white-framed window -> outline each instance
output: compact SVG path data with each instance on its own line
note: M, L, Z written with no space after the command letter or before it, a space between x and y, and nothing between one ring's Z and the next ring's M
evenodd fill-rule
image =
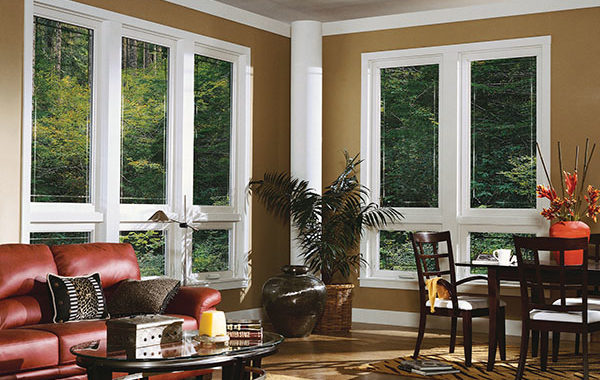
M473 255L502 247L511 248L511 234L545 234L548 223L539 215L543 201L535 197L535 184L543 181L543 172L535 144L539 143L544 156L549 157L550 129L550 37L528 38L368 53L362 53L361 155L364 160L361 169L361 182L371 189L371 200L385 206L395 208L405 216L399 223L387 226L383 231L367 231L360 247L368 265L361 270L360 285L370 287L416 288L413 251L407 232L424 230L433 231L450 230L456 261L468 261ZM468 275L468 270L457 268L457 274L461 277Z
M24 117L23 162L23 210L22 241L87 241L130 242L135 247L144 277L166 275L183 279L189 284L206 284L221 289L247 286L247 254L249 247L249 214L244 204L245 188L250 176L250 48L65 0L27 0L25 9L32 23L25 28L25 60L31 63L31 69L25 69L24 109L33 111ZM174 219L190 222L200 231L182 228L177 223L161 224L145 222L159 208Z

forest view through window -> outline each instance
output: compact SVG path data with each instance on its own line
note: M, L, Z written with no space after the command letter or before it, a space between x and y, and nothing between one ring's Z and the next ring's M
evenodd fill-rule
M121 203L166 204L167 162L168 102L169 48L129 38L122 38L122 75L121 160Z
M92 116L93 50L94 38L92 30L35 16L34 29L32 143L31 156L31 202L58 202L89 203L90 199L92 127Z

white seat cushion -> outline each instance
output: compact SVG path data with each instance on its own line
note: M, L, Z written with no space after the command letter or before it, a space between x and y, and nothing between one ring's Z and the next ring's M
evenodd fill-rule
M466 310L483 309L488 308L489 304L489 298L487 297L475 296L461 295L457 297L458 299L458 309L462 310ZM452 300L448 300L436 298L434 305L435 308L441 308L452 309L453 305ZM506 304L504 301L500 300L500 306L505 306ZM426 303L427 308L431 306L429 299Z
M600 298L588 298L588 309L593 310L600 310ZM565 298L566 304L567 306L581 304L582 300L582 298ZM557 299L557 300L553 302L553 305L560 305L561 303L561 299Z
M552 321L559 322L578 323L582 323L582 312L561 312L537 310L533 309L530 313L530 319L535 320ZM600 322L600 311L594 310L588 310L588 323Z

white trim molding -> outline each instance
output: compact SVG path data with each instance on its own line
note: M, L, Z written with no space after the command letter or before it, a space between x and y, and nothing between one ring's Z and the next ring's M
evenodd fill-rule
M323 23L323 36L383 30L448 23L475 20L540 13L595 7L600 6L600 0L572 0L568 1L560 0L515 0L507 2L499 2L490 4L415 12L363 18Z
M288 23L264 16L213 0L204 0L200 1L194 0L165 0L165 1L191 9L249 26L277 34L289 38L291 29L290 24Z

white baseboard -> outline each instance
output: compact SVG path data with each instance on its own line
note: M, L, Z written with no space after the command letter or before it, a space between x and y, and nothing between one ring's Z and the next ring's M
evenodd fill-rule
M419 318L419 313L358 308L352 308L353 314L352 321L355 322L381 324L414 328L418 328ZM427 316L427 328L450 331L450 318L437 316ZM515 320L506 320L506 335L521 337L521 321ZM472 324L473 332L488 333L488 318L474 318ZM560 339L569 340L574 340L574 334L566 333L562 333ZM459 319L458 327L458 331L462 331L462 324Z
M266 316L262 308L254 308L250 309L246 309L235 311L230 312L226 312L226 319L258 319L265 320Z

